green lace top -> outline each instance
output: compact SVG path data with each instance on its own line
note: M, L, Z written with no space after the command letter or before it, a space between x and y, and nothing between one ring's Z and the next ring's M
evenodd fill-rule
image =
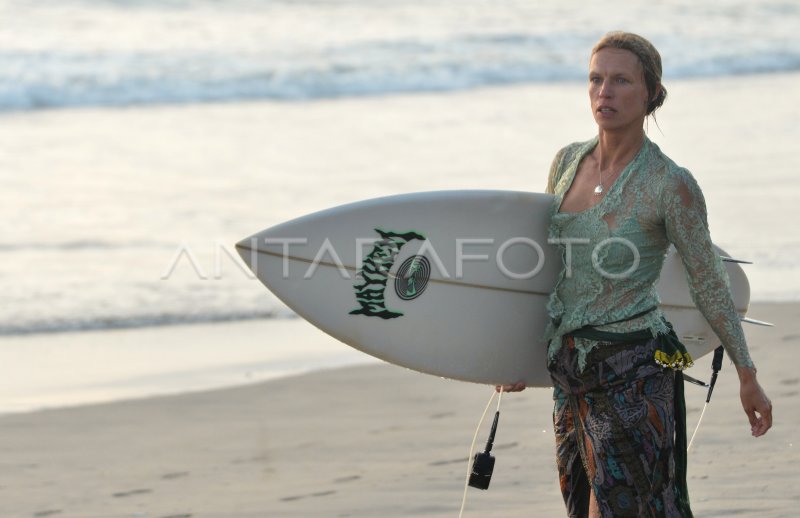
M545 333L545 339L549 342L548 355L551 360L561 346L563 336L588 324L602 331L621 332L648 329L654 334L668 332L659 309L627 321L603 325L633 316L658 304L656 286L669 244L676 246L687 272L692 298L723 344L736 366L752 366L740 321L730 294L727 274L721 260L713 249L708 228L705 203L701 190L689 171L678 166L662 153L658 146L645 137L642 147L598 204L582 212L559 212L560 205L573 180L581 160L594 149L598 141L596 137L590 141L567 146L556 155L550 173L547 190L555 194L549 237L562 243L564 266L548 304L548 310L552 320ZM583 338L574 338L579 354L579 368L585 368L586 354L599 343Z

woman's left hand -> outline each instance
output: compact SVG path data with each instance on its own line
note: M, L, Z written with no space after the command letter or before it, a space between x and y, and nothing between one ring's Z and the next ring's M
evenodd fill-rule
M497 384L495 388L497 392L519 392L525 390L526 386L524 382L519 382L514 384L498 385Z
M740 379L740 396L743 408L748 417L751 427L751 432L754 437L758 437L763 435L772 427L772 406L771 402L758 382L756 378L755 369L751 368L737 368Z

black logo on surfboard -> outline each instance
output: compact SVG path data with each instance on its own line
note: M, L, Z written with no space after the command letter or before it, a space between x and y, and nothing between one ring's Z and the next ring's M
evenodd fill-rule
M375 231L382 237L375 242L372 250L365 258L357 276L357 281L354 285L356 300L360 306L349 313L390 319L402 316L402 312L386 308L384 294L387 284L389 273L400 250L407 242L414 240L425 240L425 236L413 231L400 233L376 228Z
M430 262L426 257L419 255L415 255L405 260L398 269L395 280L395 290L398 296L404 300L412 300L420 296L425 289L429 280L431 271Z

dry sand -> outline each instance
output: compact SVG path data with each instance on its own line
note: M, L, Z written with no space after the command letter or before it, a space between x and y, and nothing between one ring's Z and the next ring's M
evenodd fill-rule
M464 482L467 452L475 426L492 391L487 387L443 380L388 365L372 365L325 371L238 388L5 416L0 419L0 517L296 517L457 516ZM754 304L750 314L776 322L777 328L746 327L761 380L775 404L775 426L765 438L753 439L739 404L734 369L726 363L689 459L690 495L697 516L795 517L800 503L797 432L800 422L800 379L794 347L800 343L800 304ZM470 490L465 516L499 517L564 516L553 465L550 394L545 388L505 396L495 448L497 463L489 491ZM686 386L689 428L697 422L704 399L704 389ZM708 378L707 357L689 373L696 377ZM486 441L486 424L478 439Z

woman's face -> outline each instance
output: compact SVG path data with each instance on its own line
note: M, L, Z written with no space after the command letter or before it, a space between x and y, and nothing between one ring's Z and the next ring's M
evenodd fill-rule
M627 50L612 48L605 48L596 52L590 60L589 75L589 94L594 118L601 130L615 130L628 128L634 125L641 128L645 117L648 103L648 94L642 71L642 67L636 55Z

